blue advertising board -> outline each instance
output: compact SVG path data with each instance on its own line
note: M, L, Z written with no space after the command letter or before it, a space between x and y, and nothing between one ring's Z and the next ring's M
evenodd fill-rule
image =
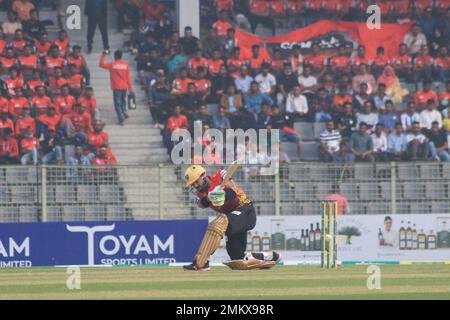
M170 221L159 221L100 222L65 222L43 223L8 223L0 224L0 267L62 266L69 265L154 265L190 262L196 253L200 244L207 226L207 220L178 220Z

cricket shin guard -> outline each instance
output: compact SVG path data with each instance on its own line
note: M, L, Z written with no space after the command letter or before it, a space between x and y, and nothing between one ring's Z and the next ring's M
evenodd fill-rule
M199 269L203 267L210 257L220 245L221 240L223 236L224 236L228 226L228 217L224 214L219 214L216 219L215 219L209 224L197 254L196 257L196 265Z

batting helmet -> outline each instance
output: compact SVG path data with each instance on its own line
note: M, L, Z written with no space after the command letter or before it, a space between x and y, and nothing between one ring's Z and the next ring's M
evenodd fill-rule
M185 171L185 175L186 187L189 187L203 175L206 171L202 166L196 165L192 165Z

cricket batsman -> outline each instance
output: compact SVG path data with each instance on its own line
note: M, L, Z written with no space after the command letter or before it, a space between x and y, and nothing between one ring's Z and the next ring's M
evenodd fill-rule
M242 270L257 269L267 269L272 267L281 260L280 254L276 252L266 252L256 253L250 252L246 254L247 232L255 227L256 223L256 216L255 209L251 201L240 187L228 176L226 170L219 170L212 176L207 176L206 171L201 165L192 165L186 170L185 175L186 186L196 195L196 202L200 208L210 208L219 213L218 216L209 224L197 254L193 259L193 263L182 267L187 271L206 271L210 270L209 263L209 258L219 246L223 236L227 235L226 249L231 261L223 262L232 269ZM232 171L230 166L229 171Z

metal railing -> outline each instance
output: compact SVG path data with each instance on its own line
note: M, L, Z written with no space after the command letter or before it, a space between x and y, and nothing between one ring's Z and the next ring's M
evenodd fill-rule
M210 210L199 209L194 202L194 195L185 188L183 179L186 166L162 165L97 167L81 166L16 166L0 167L0 222L55 221L77 221L179 219L203 218L215 214ZM320 214L320 199L329 194L339 193L348 198L351 214L450 213L450 164L440 162L413 162L330 164L311 162L281 164L277 173L267 174L267 168L254 165L242 165L233 177L252 200L259 215L301 215ZM206 166L208 173L212 174L221 167Z

